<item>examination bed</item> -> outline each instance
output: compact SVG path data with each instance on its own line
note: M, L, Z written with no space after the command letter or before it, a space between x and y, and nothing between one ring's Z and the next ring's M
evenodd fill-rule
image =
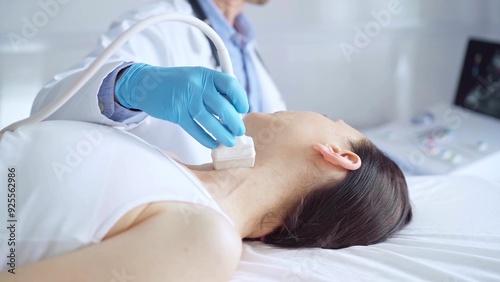
M245 243L242 258L237 271L231 281L500 281L500 185L474 176L425 176L423 177L408 177L408 182L414 213L414 217L409 226L385 242L370 246L357 246L339 250L308 249L288 250L268 246L258 242Z

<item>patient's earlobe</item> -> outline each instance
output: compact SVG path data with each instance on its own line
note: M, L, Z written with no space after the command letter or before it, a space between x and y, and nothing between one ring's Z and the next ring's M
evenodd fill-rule
M321 153L325 161L331 164L335 165L340 166L348 170L356 170L360 168L361 164L361 160L359 156L350 150L346 150L342 151L341 148L335 145L321 144L313 144L313 149Z

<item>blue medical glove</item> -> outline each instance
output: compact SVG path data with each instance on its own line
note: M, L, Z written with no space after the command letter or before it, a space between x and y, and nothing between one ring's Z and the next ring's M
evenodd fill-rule
M217 142L203 130L202 125L218 141L226 146L235 146L235 136L242 136L245 132L245 127L238 113L246 113L249 109L248 99L245 91L236 79L224 73L200 67L156 67L145 64L134 64L125 71L116 84L115 91L117 99L124 107L141 110L154 117L178 124L203 145L212 149L217 146Z

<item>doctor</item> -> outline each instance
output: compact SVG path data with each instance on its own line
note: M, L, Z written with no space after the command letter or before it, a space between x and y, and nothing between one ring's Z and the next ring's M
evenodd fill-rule
M116 37L138 21L162 13L177 13L195 16L210 24L225 42L232 60L234 71L239 83L227 75L220 73L219 63L214 48L202 32L186 24L173 22L161 23L151 26L128 41L71 100L49 118L84 121L124 128L160 148L175 153L184 163L195 164L211 162L210 151L217 143L201 129L197 122L207 129L218 142L230 146L234 144L234 135L242 135L245 129L237 114L249 111L272 112L285 110L285 104L256 52L253 29L242 12L246 3L264 4L268 0L158 0L127 13L112 23L111 27L100 39L98 46L81 62L69 70L58 75L38 93L32 108L32 113L37 112L64 91ZM206 113L214 113L222 119L225 126L211 115Z

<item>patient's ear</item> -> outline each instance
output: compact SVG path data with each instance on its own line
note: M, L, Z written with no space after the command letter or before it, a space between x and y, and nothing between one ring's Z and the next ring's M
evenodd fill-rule
M313 144L313 149L321 153L325 161L331 164L335 165L340 166L348 170L356 170L360 168L361 164L361 160L359 156L350 150L346 150L342 151L339 147L335 145L321 144Z

